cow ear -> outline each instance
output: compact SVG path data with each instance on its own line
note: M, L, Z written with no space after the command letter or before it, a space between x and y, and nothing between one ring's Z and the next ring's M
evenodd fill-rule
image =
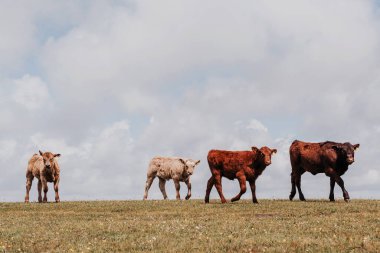
M62 155L60 154L54 154L54 157L60 157Z
M355 144L354 146L353 144L354 150L357 150L360 146L360 144Z
M179 158L179 161L183 163L185 166L186 164L186 162L181 158Z
M339 151L340 149L338 146L334 145L333 144L332 149L336 150L334 151Z
M39 153L42 157L43 153L43 152L39 150Z
M197 160L195 163L195 165L198 165L200 162L200 160Z
M250 148L253 150L251 151L257 152L260 150L256 147L254 146Z
M272 149L272 153L277 153L277 149Z

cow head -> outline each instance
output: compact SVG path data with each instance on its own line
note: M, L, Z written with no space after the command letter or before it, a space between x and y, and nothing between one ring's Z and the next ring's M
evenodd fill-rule
M191 159L183 160L182 158L178 159L186 166L184 166L185 170L184 168L184 173L187 177L192 175L194 172L195 166L199 164L200 162L200 160L195 161Z
M271 158L272 154L277 153L277 149L271 149L265 146L259 149L256 147L252 147L252 151L256 152L257 155L256 158L257 159L263 164L266 166L269 166L271 163Z
M359 148L360 144L357 144L353 145L350 143L346 142L346 143L334 145L332 147L337 153L340 157L344 158L346 163L350 165L351 164L354 162L354 151Z
M60 157L60 154L54 154L50 152L45 152L39 151L39 153L43 158L44 165L46 169L50 170L52 165L53 165L54 159L56 157Z

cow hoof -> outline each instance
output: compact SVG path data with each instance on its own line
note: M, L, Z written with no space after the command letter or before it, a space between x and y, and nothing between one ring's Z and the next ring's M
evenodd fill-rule
M300 201L306 201L306 199L304 198L300 198Z
M220 201L222 202L220 203L225 204L227 201L225 199Z
M257 201L253 201L253 204L259 204L259 202Z
M335 202L335 199L330 199L330 202Z
M186 196L185 199L188 200L189 200L191 196Z
M29 200L25 200L25 203L29 203Z
M349 202L349 199L344 199L345 202Z

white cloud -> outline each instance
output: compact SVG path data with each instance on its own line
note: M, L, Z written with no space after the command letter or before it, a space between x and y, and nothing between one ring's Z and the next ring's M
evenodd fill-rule
M269 132L268 131L268 129L259 121L255 119L251 119L248 125L247 124L247 129L251 129L257 131Z
M48 93L47 85L38 77L26 75L19 79L14 80L15 90L13 94L13 99L18 103L22 105L29 110L33 110L41 108L45 103L49 96L49 91Z
M6 160L12 157L14 154L16 148L17 142L14 140L1 140L0 143L0 159L5 160Z

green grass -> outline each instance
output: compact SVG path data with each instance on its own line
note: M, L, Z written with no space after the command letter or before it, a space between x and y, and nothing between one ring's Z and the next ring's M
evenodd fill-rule
M254 205L247 200L222 205L216 199L207 205L200 200L188 201L107 201L50 203L46 204L0 203L0 252L138 252L150 251L161 252L380 252L380 200L354 200L348 203L341 201L333 203L322 200L304 202L279 200L261 200L259 205Z

